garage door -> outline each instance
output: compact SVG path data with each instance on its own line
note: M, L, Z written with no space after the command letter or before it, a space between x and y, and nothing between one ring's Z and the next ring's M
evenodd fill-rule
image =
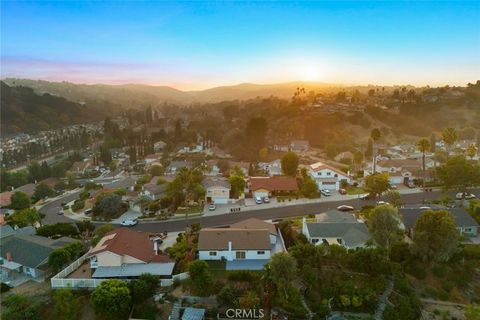
M257 197L257 196L262 198L270 196L268 195L270 194L266 191L255 191L257 192L253 192L253 196L256 197Z
M321 187L322 189L331 190L336 190L337 188L337 183L335 182L322 182L322 187Z

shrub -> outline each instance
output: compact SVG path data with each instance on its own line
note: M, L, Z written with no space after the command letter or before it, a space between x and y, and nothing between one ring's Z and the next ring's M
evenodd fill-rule
M406 266L406 273L413 275L416 278L422 280L426 278L427 273L424 267L415 262L412 262Z
M228 280L232 281L251 282L259 280L259 278L258 274L253 271L249 270L233 270L228 273Z
M72 211L74 211L75 212L80 210L84 208L85 206L85 200L79 199L77 201L76 199L74 203L71 207Z
M11 288L12 287L7 284L2 282L1 285L1 293L8 292Z
M448 269L445 265L437 265L432 268L432 272L435 276L439 278L443 278L447 275Z

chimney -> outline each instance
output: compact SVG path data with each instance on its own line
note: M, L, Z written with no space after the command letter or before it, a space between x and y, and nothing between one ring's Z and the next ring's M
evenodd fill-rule
M154 254L157 255L158 255L158 243L155 239L153 242L154 248Z
M6 255L7 261L12 261L12 256L11 252L7 252Z

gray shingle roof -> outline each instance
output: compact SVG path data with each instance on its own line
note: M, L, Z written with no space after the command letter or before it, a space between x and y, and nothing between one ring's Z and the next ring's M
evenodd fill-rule
M446 210L452 214L454 218L457 227L465 227L480 226L470 215L465 209L461 208L455 208ZM398 210L401 215L404 225L407 230L413 228L417 220L423 212L428 210L417 208L402 208Z
M317 222L332 223L356 223L357 221L354 214L337 210L331 210L326 212L322 213L317 216Z
M54 250L74 241L74 239L66 238L62 238L55 240L33 235L18 234L2 239L0 243L1 254L2 258L7 259L7 253L10 253L13 261L28 267L35 268L46 262L50 253Z
M355 223L306 223L310 237L317 238L342 238L345 243L347 247L354 247L362 245L370 238L369 234L368 229L364 223L355 222Z
M229 189L231 188L231 186L228 180L224 178L206 178L208 179L204 179L202 183L205 188L209 188L218 186L223 187Z

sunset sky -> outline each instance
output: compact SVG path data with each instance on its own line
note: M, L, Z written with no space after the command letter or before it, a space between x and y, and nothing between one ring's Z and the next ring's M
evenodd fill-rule
M245 82L272 83L300 80L352 84L365 84L464 85L480 78L480 2L330 2L121 2L25 2L1 1L1 78L14 77L85 83L139 83L172 86L181 89L198 89Z

